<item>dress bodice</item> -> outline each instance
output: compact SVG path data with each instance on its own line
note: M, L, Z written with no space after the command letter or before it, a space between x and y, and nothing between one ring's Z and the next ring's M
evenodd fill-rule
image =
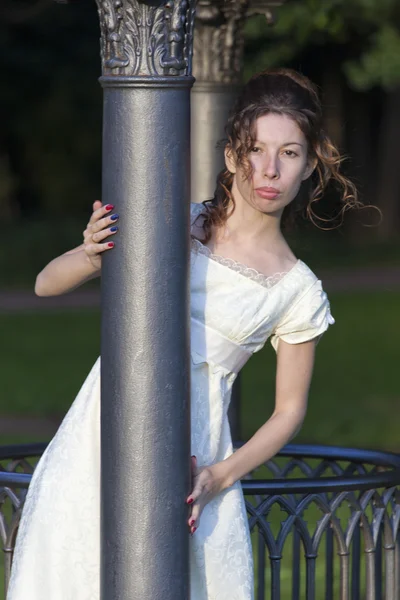
M229 344L235 344L249 355L261 349L269 337L276 350L279 337L290 343L300 343L321 335L334 320L331 316L329 302L320 282L314 273L299 259L287 273L277 273L270 278L237 262L214 254L197 239L192 238L191 259L191 317L195 327L195 335L192 331L192 350L203 355L214 342L213 335L219 338L219 347L223 346L224 339ZM191 205L192 224L203 209L203 205ZM204 337L208 337L208 341L196 346L196 336L200 335L202 324L205 329ZM246 358L243 353L243 365Z

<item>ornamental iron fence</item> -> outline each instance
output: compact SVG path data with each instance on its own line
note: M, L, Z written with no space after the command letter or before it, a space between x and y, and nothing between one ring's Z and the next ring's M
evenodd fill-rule
M275 457L242 481L253 544L256 600L334 600L400 600L400 456L392 453L313 445L288 445ZM27 491L36 462L46 448L45 444L0 447L0 533L4 555L4 585L7 590L19 521Z

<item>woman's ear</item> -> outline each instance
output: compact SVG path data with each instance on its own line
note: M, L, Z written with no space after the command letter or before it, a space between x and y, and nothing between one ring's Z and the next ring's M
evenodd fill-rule
M235 162L232 155L232 150L227 146L226 145L224 153L225 157L225 164L227 169L230 173L235 174L236 172L236 167Z
M307 163L306 169L303 175L302 180L304 181L308 179L311 176L317 166L318 160L315 156L315 158L311 159L311 157Z

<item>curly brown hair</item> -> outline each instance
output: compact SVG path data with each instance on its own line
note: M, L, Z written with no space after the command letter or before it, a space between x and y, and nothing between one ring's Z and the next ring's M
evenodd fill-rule
M320 201L329 182L333 180L340 188L341 208L338 215L342 218L347 210L362 206L355 185L339 171L343 158L338 150L323 130L322 125L322 108L316 87L307 77L291 69L282 68L263 71L253 76L244 87L231 112L225 130L227 135L226 150L232 157L236 164L242 167L247 178L251 178L252 168L247 157L255 141L255 125L258 118L269 113L286 115L295 121L307 140L309 160L316 162L316 167L305 185L309 188L307 194L300 194L296 201L285 207L282 218L282 226L288 225L298 213L305 213L308 219L316 226L322 228L319 223L330 223L333 219L326 219L314 213L314 206ZM211 238L212 228L222 226L234 209L235 203L231 191L234 175L225 169L219 173L214 197L204 202L207 209L204 215L203 228L205 244ZM227 214L230 206L231 212Z

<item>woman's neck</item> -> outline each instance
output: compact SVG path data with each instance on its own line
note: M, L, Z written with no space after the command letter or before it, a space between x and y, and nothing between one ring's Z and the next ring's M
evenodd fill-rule
M238 241L245 240L254 244L259 242L264 246L268 243L275 243L283 238L280 227L281 213L266 214L259 211L254 208L245 201L241 199L235 200L235 208L232 214L228 218L224 226L218 234L218 238L225 240ZM229 213L231 206L228 210Z

